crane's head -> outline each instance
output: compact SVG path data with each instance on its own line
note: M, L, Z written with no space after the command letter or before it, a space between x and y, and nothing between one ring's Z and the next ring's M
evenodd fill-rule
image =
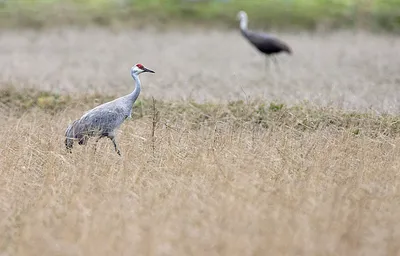
M247 21L248 17L246 12L241 10L242 11L239 11L237 15L237 19L241 21L243 20Z
M139 63L135 65L131 68L131 75L138 75L145 72L154 73L155 73L155 72L143 66L143 65Z

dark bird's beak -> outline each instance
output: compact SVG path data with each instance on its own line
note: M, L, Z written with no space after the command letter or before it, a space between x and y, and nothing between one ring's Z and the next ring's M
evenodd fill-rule
M144 67L143 70L143 72L156 73L154 71Z

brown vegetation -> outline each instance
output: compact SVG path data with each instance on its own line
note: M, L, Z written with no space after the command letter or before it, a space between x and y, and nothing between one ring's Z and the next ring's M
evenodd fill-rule
M123 156L119 157L113 150L111 142L105 139L99 142L96 154L93 150L93 141L86 147L76 146L72 154L65 153L62 133L69 122L87 108L70 106L56 116L36 108L19 118L11 116L2 119L0 144L1 196L1 250L10 255L108 255L112 254L157 255L269 255L285 254L316 255L324 254L335 255L397 255L399 248L398 218L400 145L399 136L389 137L381 133L373 137L354 133L355 127L343 128L332 126L314 130L300 131L295 126L283 126L277 123L267 129L260 124L244 120L213 120L193 123L192 116L177 113L175 118L166 118L161 112L152 136L153 119L151 112L139 119L126 122L118 136ZM359 129L369 132L374 128L360 125Z

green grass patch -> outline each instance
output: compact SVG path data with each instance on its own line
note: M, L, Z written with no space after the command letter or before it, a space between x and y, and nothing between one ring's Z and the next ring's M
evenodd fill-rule
M242 101L234 101L224 104L199 103L187 101L183 102L175 101L157 101L156 106L162 121L178 123L183 120L192 124L192 128L196 129L206 126L214 126L218 123L225 122L238 127L245 125L255 125L265 129L273 130L277 128L293 129L299 132L310 132L323 129L344 130L355 136L362 136L376 137L383 136L396 137L400 135L400 116L396 115L367 113L348 111L331 108L313 106L306 103L290 107L282 103L259 101L246 102ZM56 115L72 109L82 109L82 113L102 103L115 99L115 96L91 95L71 97L47 92L31 90L16 90L12 88L0 89L0 105L10 115L23 115L38 110L52 115ZM152 99L141 98L133 105L133 119L151 117L154 111Z
M62 1L52 0L26 0L24 1L8 1L1 5L0 20L2 26L12 26L41 27L65 24L83 25L94 24L105 26L140 26L147 24L164 26L173 25L219 25L231 27L237 27L236 13L240 10L246 10L250 17L251 27L291 29L314 29L322 26L328 28L351 27L360 27L375 30L383 29L390 31L400 31L400 0L361 0L357 1L353 0L232 0L226 1L210 0L206 1L172 0L117 0L113 1L99 0L66 0Z

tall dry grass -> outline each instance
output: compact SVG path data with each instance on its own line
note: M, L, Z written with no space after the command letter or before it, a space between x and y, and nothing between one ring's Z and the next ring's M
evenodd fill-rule
M139 119L127 121L118 135L122 158L115 153L111 142L106 139L100 140L95 153L92 140L86 147L76 146L70 155L64 150L63 133L68 123L90 106L71 105L57 115L48 114L42 110L34 109L20 116L10 110L1 116L0 157L0 251L5 255L247 255L398 255L400 248L399 200L400 140L398 136L386 137L383 133L376 136L355 135L352 128L329 127L301 132L290 126L277 126L266 129L258 124L244 121L239 126L228 119L194 125L190 118L184 115L171 118L164 116L161 108L152 137L153 117L150 113Z
M307 99L322 105L337 105L347 108L365 108L398 113L399 58L393 53L400 45L395 36L379 36L363 33L339 33L327 35L299 34L280 34L296 48L292 58L281 56L281 70L265 71L264 59L241 38L238 32L202 31L135 31L115 32L86 28L36 31L4 31L0 41L0 87L13 86L16 91L0 90L0 255L257 255L398 255L400 251L399 213L400 128L399 116L376 116L359 113L346 114L318 109L287 108L276 105L268 110L268 103L275 99L291 105ZM133 87L128 68L136 62L141 62L157 72L152 76L142 76L143 91L135 108L134 120L126 121L117 137L123 157L116 154L110 141L102 138L95 153L93 140L85 147L76 145L71 155L65 151L63 134L68 124L99 102L88 96L94 92L123 96ZM216 100L245 99L242 103L207 106L176 99ZM144 97L157 97L158 118ZM251 102L257 97L268 100L265 108ZM34 87L28 96L18 90ZM40 94L39 90L50 90L53 94Z

